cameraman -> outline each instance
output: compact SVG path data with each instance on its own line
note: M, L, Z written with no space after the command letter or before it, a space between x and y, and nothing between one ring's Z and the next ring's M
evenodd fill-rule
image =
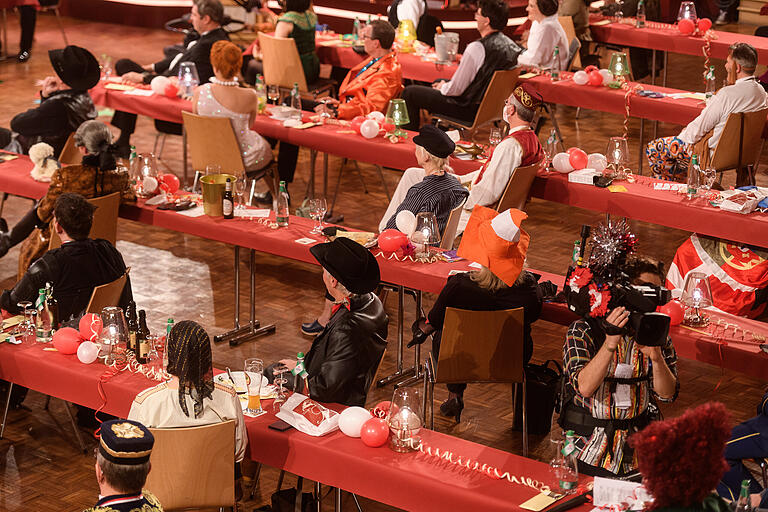
M643 428L659 414L654 401L671 402L677 397L678 387L675 351L669 336L660 348L637 345L632 332L621 335L607 335L596 319L585 318L575 322L569 327L564 347L564 365L568 397L564 397L564 404L558 421L563 428L575 431L579 472L589 475L612 477L625 475L635 469L636 462L627 440L630 434ZM624 270L633 285L661 286L664 274L662 265L648 258L630 257ZM604 321L616 328L624 328L628 322L630 312L623 307L616 307L607 316Z

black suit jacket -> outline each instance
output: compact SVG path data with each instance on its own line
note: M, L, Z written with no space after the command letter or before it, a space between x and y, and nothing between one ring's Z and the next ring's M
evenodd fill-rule
M154 69L155 73L145 77L145 83L149 83L153 77L159 75L168 76L173 76L177 75L180 62L195 62L201 84L207 83L212 76L214 76L212 66L210 62L210 52L213 45L216 41L223 40L229 40L228 34L221 27L208 32L204 35L195 37L194 35L185 37L185 49L182 53L182 56L175 61L177 54L168 57L154 64Z

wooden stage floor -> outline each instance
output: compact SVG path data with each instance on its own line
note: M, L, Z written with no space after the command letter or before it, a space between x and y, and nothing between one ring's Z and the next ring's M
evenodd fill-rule
M215 334L230 327L233 311L232 282L232 247L123 220L119 221L118 245L131 268L133 287L139 306L149 310L151 329L162 330L168 317L197 320ZM44 396L31 392L23 410L10 412L6 438L0 441L0 509L8 512L27 510L81 510L97 501L98 489L93 472L93 457L78 454L60 401L52 401L52 415L43 410ZM236 348L215 346L214 364L240 368L245 357L260 356L267 362L290 356L309 347L310 340L299 333L299 322L311 320L321 305L323 288L319 268L258 254L258 316L262 321L277 322L277 333ZM685 409L713 399L725 403L736 422L752 416L765 382L694 361L680 360L681 391L677 402L662 409L666 416L677 416ZM512 430L511 389L498 385L474 385L467 390L467 405L459 425L437 415L436 429L491 446L521 453L521 436ZM524 227L533 235L528 260L532 268L561 273L565 270L581 224L598 222L600 214L535 200L527 208L530 217ZM129 57L146 64L160 58L162 47L177 42L177 36L162 31L63 19L70 42L90 49L97 56ZM8 126L12 116L33 106L36 81L52 72L45 52L63 44L55 19L41 14L32 59L24 65L11 61L0 63L0 126ZM360 165L370 193L364 195L359 179L350 167L344 176L337 210L345 215L347 225L374 230L386 207L386 198L374 167ZM621 117L584 110L576 121L574 108L559 108L558 115L568 145L577 145L591 153L604 150L608 138L621 132ZM633 221L641 251L669 262L687 233ZM561 359L565 327L540 322L534 325L534 360ZM670 87L701 89L702 58L670 55ZM255 499L245 503L245 511L267 503L275 487L277 470L266 468ZM18 253L17 248L0 260L0 285L6 288L14 285ZM178 137L168 137L161 163L180 174L181 145ZM151 151L155 132L150 120L140 119L134 141L140 151ZM4 216L12 226L31 205L30 201L12 197L5 207ZM547 461L553 456L548 435L531 437L532 457ZM291 189L295 199L301 198L307 179L307 153L302 151L297 178ZM18 19L13 14L8 18L11 51L17 51ZM392 389L372 389L368 403L390 398ZM639 121L631 120L631 155L636 155ZM401 173L389 170L384 172L389 190L393 190ZM395 299L386 303L393 322L389 339L395 340ZM381 369L386 375L393 370L394 358L391 350ZM331 184L337 181L339 160L331 157ZM659 135L675 134L678 128L662 124ZM366 511L391 509L380 504L363 503ZM444 388L438 387L436 405L447 396ZM759 182L768 183L764 165L760 167ZM722 62L716 62L719 81L723 78ZM407 327L413 320L411 307L406 316ZM345 510L355 510L350 499L344 503ZM331 499L326 500L325 510L332 510ZM241 299L245 305L247 290L243 290ZM434 298L426 297L427 308Z

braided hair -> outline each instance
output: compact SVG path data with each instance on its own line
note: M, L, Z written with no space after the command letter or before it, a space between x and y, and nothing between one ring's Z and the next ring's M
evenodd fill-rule
M185 395L189 395L194 402L194 416L198 417L202 414L204 398L212 399L212 394L214 387L213 379L212 356L209 336L203 327L193 321L184 320L174 325L167 339L168 363L167 371L179 379L178 401L185 415L190 416L186 403Z

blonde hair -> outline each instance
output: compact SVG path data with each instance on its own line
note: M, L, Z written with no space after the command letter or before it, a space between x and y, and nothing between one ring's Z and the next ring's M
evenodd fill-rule
M495 292L510 287L501 279L492 272L489 268L482 266L480 270L473 271L469 272L469 278L480 287L491 292ZM515 282L516 285L521 283L523 280L526 272L522 269Z
M444 170L450 172L451 170L448 165L448 158L441 158L436 156L432 154L422 146L417 146L417 151L423 151L423 159L427 162L433 164L437 169Z

